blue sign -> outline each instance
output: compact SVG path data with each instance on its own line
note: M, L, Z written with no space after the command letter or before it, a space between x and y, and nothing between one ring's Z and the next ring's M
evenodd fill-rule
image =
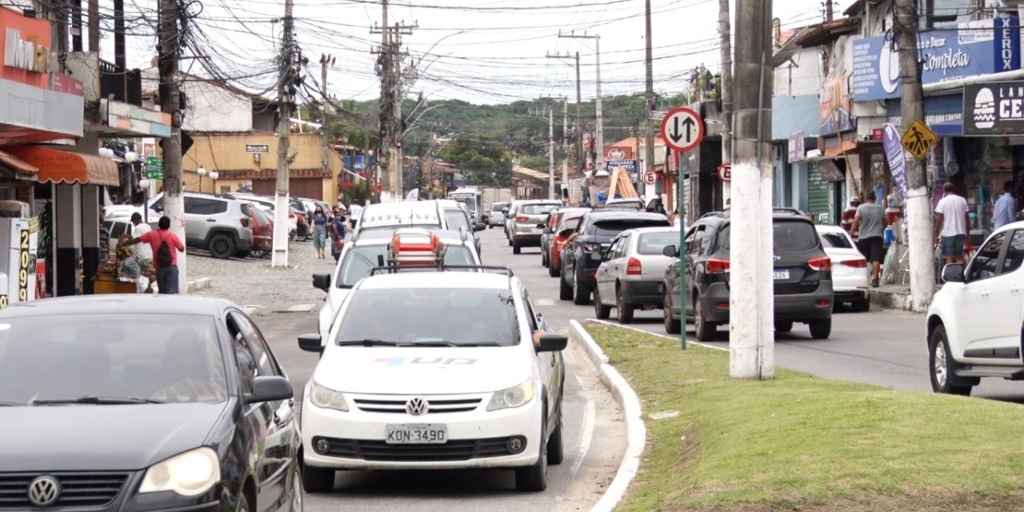
M904 240L909 240L908 231L907 200L907 195L908 187L906 179L906 173L904 151L901 144L899 131L891 124L883 124L883 150L888 161L892 176L901 200L904 235Z
M606 170L610 172L619 167L624 168L628 173L632 174L636 174L638 165L636 160L606 160Z
M960 136L964 134L963 125L963 95L958 92L952 95L932 96L924 98L924 122L932 131L941 136ZM886 101L886 113L889 123L900 126L902 122L901 99L891 99Z
M922 84L931 84L968 77L1016 70L1020 68L1020 29L1017 17L1007 17L963 23L956 30L934 30L918 34L919 53L922 64ZM853 43L853 78L852 91L855 101L877 100L900 97L901 93L899 57L898 52L886 36L856 39Z
M373 156L355 155L344 155L342 156L345 168L358 172L362 172L376 164L376 160Z

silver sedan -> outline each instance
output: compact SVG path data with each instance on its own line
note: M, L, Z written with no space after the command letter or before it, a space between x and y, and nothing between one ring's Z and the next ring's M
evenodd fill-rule
M626 230L617 236L603 255L603 260L596 273L596 287L594 293L594 305L597 318L607 320L613 307L617 309L619 323L631 323L635 308L650 309L662 308L663 294L660 288L666 269L674 260L663 254L664 247L680 243L680 232L679 228L656 227Z

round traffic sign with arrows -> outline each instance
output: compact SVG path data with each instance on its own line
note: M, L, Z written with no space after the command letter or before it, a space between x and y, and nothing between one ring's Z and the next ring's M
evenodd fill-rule
M661 135L666 144L673 149L680 152L687 152L695 148L702 141L704 134L704 124L698 113L691 109L684 107L679 107L668 112L661 123Z

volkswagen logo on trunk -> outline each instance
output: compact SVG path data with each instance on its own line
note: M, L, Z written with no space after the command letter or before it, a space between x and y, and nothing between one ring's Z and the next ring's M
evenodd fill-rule
M419 398L415 398L408 401L406 405L406 410L408 414L413 415L421 415L427 412L427 405L425 401Z
M32 481L28 488L28 499L34 505L40 507L47 507L54 504L60 496L60 484L56 479L50 476L40 476Z

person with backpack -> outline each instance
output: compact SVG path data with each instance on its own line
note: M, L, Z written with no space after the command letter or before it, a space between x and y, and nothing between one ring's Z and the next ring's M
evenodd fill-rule
M179 274L177 264L177 252L184 252L185 248L183 243L170 229L171 221L168 216L162 216L159 220L157 231L150 231L124 242L129 245L133 245L142 242L148 243L153 250L158 290L159 294L179 294Z

